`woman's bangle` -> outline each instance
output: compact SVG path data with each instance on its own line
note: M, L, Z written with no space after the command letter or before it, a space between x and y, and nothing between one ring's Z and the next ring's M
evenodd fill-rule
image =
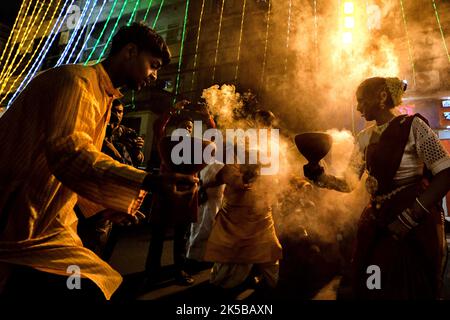
M424 207L422 203L421 203L417 197L416 198L415 200L423 210L429 214L430 214L430 211L426 208Z
M411 216L411 211L408 207L408 209L406 209L401 213L401 217L405 220L406 220L408 224L412 227L414 227L418 226L418 224Z

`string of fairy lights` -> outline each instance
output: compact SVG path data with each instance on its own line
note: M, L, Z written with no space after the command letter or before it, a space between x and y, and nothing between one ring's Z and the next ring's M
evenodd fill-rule
M19 11L0 57L0 106L6 101L8 106L27 85L41 68L53 43L57 40L64 23L72 13L70 9L74 4L76 0L51 0L47 1L31 0L23 0L20 6ZM81 63L85 65L101 61L106 53L113 36L118 27L127 8L132 6L131 14L124 23L128 25L135 21L139 10L143 10L143 21L147 22L152 8L156 9L156 15L151 24L154 29L164 9L165 0L156 1L152 0L121 0L85 0L75 27L69 30L70 35L55 66L70 63ZM181 40L174 91L176 97L180 92L182 67L187 25L189 13L190 1L186 0L184 13ZM261 82L264 83L266 76L270 29L273 23L272 14L272 1L268 1L267 7L263 57L261 71ZM403 0L400 0L400 7L407 44L413 82L416 83L416 73L413 44L409 34L407 16ZM205 2L210 0L202 0L195 44L195 50L191 84L191 91L193 91L197 72L200 41L203 20L205 15ZM221 0L219 19L212 70L212 82L215 81L218 58L221 41L222 26L224 14L225 0ZM240 28L236 57L235 73L234 80L238 81L247 4L247 0L243 0ZM292 0L288 0L287 6L286 55L282 66L287 73L292 22ZM446 41L445 33L436 1L430 0L442 40L442 46L450 63L450 55ZM316 57L318 52L318 0L313 0L314 26L314 33L313 38ZM93 33L97 28L99 21L103 21L99 35L94 40ZM111 21L114 16L114 23L111 27ZM367 8L370 1L365 0ZM342 1L345 3L354 3L351 1ZM105 41L105 32L109 33ZM95 44L89 47L93 39Z
M41 67L44 60L52 44L55 40L63 24L68 13L68 8L73 4L74 0L69 3L65 2L54 24L40 53L33 63L30 69L9 101L7 105L9 107L14 100L17 96L28 84ZM8 96L6 94L3 99Z
M244 25L246 8L246 4L247 0L243 0L243 4L241 17L241 21L240 28L238 45L237 56L237 60L235 69L235 73L234 82L237 83L238 77L239 67L241 52L241 46L242 42Z
M406 17L403 0L400 0L400 3L403 21L408 48L408 55L411 66L413 83L414 85L414 89L416 86L416 77L415 64L414 59L413 50L410 39Z
M271 5L271 1L268 1L268 6L266 20L266 30L265 35L263 59L261 73L261 81L260 83L261 87L264 86L265 80L265 75L267 59L268 46L269 38L270 25L271 9L272 9Z
M193 66L193 70L191 82L191 89L189 90L193 91L194 89L196 72L198 56L198 52L200 41L200 37L202 24L204 12L205 4L205 0L202 0L198 25L196 41L195 49Z
M187 21L188 17L189 5L190 1L188 0L186 2L184 18L183 23L182 35L181 39L181 43L178 62L177 74L175 86L175 90L174 103L176 102L176 99L179 92L180 84L180 79L182 63L183 56L184 44L186 32Z
M449 63L450 61L450 56L448 48L446 42L445 35L443 30L442 25L440 21L440 18L435 0L432 0L432 4L436 18L439 28L442 39L443 46L445 50Z
M217 62L219 49L221 36L222 27L223 15L225 4L225 0L222 0L220 12L219 23L217 37L215 51L213 67L212 74L212 82L214 82L215 81L216 71Z

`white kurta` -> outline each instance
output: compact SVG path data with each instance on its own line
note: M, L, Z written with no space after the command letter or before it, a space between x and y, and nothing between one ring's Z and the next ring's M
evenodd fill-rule
M191 229L187 252L187 257L194 260L203 261L205 251L207 242L213 226L215 217L221 207L225 185L206 189L207 197L207 201L199 206L199 221L192 224ZM216 162L205 167L200 173L200 178L205 184L215 180L217 173L225 166L221 163Z

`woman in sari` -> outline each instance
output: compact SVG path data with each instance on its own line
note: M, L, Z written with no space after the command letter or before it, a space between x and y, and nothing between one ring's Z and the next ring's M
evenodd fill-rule
M443 224L443 213L440 203L443 197L450 189L450 157L436 135L428 125L427 120L418 114L411 116L393 114L393 108L400 104L406 85L397 78L386 78L377 77L367 79L360 84L356 93L358 103L357 109L367 121L375 121L376 124L364 130L359 134L350 162L349 168L343 178L325 174L322 167L308 164L304 168L305 176L316 182L319 186L344 192L353 191L355 179L351 176L359 178L367 171L366 187L372 199L362 213L358 226L357 237L353 259L353 284L355 297L359 299L436 299L440 297L446 249ZM371 283L372 270L379 270L381 275L379 284Z

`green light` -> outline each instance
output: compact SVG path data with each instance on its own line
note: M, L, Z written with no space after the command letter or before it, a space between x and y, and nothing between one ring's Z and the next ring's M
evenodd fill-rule
M404 1L400 0L401 7L404 24L405 31L407 39L409 57L412 69L413 76L414 88L416 85L416 77L415 66L410 39L408 31L406 17L403 2Z
M212 82L216 81L215 80L216 66L217 65L218 53L220 44L221 32L223 16L224 8L225 4L225 0L222 0L221 10L220 13L219 24L218 33L217 37L215 54L214 61L212 76Z
M116 21L112 31L111 32L105 45L104 46L102 51L98 59L97 58L97 62L99 62L105 53L108 48L109 44L111 41L114 35L120 20L123 14L125 8L127 4L128 0L125 0L118 17Z
M106 21L104 26L96 42L84 64L85 65L87 65L88 61L90 61L90 60L96 49L101 40L102 37L106 29L113 12L117 3L117 0L115 0Z
M199 20L199 24L197 34L196 44L195 51L194 62L193 67L193 71L191 85L191 91L193 91L196 71L195 72L197 65L198 53L200 37L201 30L201 26L204 12L205 0L203 0L202 3Z
M127 25L130 25L134 20L136 13L138 7L140 3L140 0L137 0L135 4L134 8L129 20L128 19Z
M152 29L155 29L156 24L158 20L164 4L164 0L162 0L160 4L160 6L158 10L157 15L155 19L153 24Z
M235 76L234 81L236 85L237 83L239 69L240 57L242 40L244 23L245 17L246 4L246 0L244 0L243 3L243 4L240 29L239 40L237 56L237 62L235 70Z
M145 14L143 20L144 21L148 20L147 19L147 17L149 13L149 11L152 5L153 0L150 0Z
M444 48L446 52L449 61L450 63L450 55L446 44L445 37L441 24L437 8L436 4L434 0L432 0L432 2L434 9L436 17L436 19L438 23L442 39Z
M183 53L185 36L186 30L187 21L189 6L190 1L188 0L186 2L186 4L185 13L183 25L183 29L181 43L179 58L178 65L176 83L176 88L175 93L174 104L176 101L176 96L178 95L179 85L180 76L182 61L182 57Z

